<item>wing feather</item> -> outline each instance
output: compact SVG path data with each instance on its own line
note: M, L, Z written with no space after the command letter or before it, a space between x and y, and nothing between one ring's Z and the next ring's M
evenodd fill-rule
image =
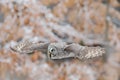
M101 56L105 53L105 49L100 47L90 47L82 46L85 47L84 49L79 51L79 55L77 57L80 59L90 59L95 58Z

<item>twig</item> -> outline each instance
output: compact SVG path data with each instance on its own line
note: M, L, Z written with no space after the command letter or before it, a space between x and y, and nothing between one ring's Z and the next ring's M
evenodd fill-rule
M106 24L105 33L104 31L105 34L105 38L104 36L105 41L108 41L108 37L109 25L108 17L109 15L109 0L107 0L106 8L107 6L106 11L106 18L105 16L106 20Z

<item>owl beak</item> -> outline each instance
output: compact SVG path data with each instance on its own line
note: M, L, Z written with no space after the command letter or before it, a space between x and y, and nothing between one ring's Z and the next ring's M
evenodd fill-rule
M51 53L49 51L47 57L48 55L48 59L51 59Z

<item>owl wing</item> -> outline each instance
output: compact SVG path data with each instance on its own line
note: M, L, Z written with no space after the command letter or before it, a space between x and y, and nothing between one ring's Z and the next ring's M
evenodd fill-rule
M18 43L18 44L12 47L10 47L11 49L12 50L19 53L30 53L34 51L30 49L28 49L33 43L27 40L25 40Z
M84 49L80 49L79 53L78 53L77 57L82 60L90 59L102 56L105 52L105 49L100 47L88 47L84 46L83 45Z
M46 52L47 50L47 48L49 44L49 42L38 42L34 43L34 42L27 40L25 40L20 42L15 46L11 47L10 46L11 50L12 50L19 53L31 53L35 51L36 50L41 50L42 52Z
M63 50L69 53L73 53L74 55L74 57L79 58L77 59L83 60L95 58L101 56L105 53L105 49L100 47L92 47L82 46L78 44L74 43L69 45Z
M38 43L33 43L32 45L27 48L34 51L37 50L38 50L44 53L47 53L47 49L50 43L48 42L36 42Z

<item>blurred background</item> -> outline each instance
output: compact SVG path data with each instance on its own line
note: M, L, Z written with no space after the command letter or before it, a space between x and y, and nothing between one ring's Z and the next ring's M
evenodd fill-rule
M0 80L120 80L120 0L0 0ZM80 45L91 46L100 46L105 48L106 50L106 54L102 57L95 60L82 62L76 59L70 59L61 61L57 60L48 60L46 54L39 51L37 51L30 55L27 55L16 53L10 50L10 46L24 39L27 39L35 41L49 41L53 42L55 41L76 42L80 44Z

